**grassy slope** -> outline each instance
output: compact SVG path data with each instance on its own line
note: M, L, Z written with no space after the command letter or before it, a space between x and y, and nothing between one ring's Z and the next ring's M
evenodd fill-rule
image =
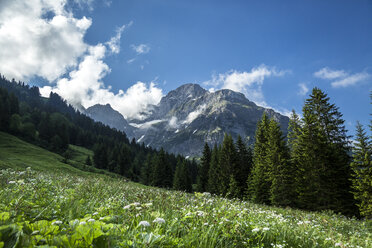
M24 247L46 244L67 247L89 247L93 244L96 247L262 247L372 247L371 223L350 219L328 213L312 213L295 210L270 207L239 201L199 194L191 194L148 187L124 181L123 179L82 171L61 162L62 157L22 141L13 136L0 132L0 168L12 168L12 170L0 170L0 248L5 240L5 247L12 242L17 242ZM71 146L73 164L81 164L92 151L79 147ZM141 221L148 221L149 227L141 225ZM26 170L27 166L33 169Z
M16 137L6 133L0 131L0 168L4 169L6 168L21 169L25 170L28 166L35 170L42 171L51 171L51 170L60 172L73 173L78 175L82 175L87 173L61 162L63 159L60 155L53 153L34 145L28 143L21 140Z

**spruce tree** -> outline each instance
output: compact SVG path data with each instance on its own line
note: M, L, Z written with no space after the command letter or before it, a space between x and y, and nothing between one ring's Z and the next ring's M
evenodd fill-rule
M91 166L92 164L91 158L90 155L88 155L85 162L85 165Z
M225 195L228 193L230 182L230 177L232 176L236 182L236 177L238 172L237 167L237 154L235 146L231 135L229 135L225 134L220 154L219 161L220 166L219 177L219 182L220 190L219 190L221 194Z
M208 179L208 175L211 159L211 151L207 143L205 143L203 153L201 160L200 167L198 171L197 185L197 189L199 192L203 192L207 190Z
M219 149L218 149L216 144L215 144L211 154L211 161L209 170L208 174L208 178L207 191L213 194L219 194L219 182L218 180L220 168L219 165Z
M179 160L177 164L176 170L175 172L173 184L173 188L177 190L181 190L183 191L190 192L192 191L192 187L191 180L190 171L187 164L186 160Z
M314 88L309 99L307 99L303 108L303 125L298 143L299 153L297 167L299 171L299 176L296 183L298 196L298 204L303 208L313 210L322 210L329 209L346 214L352 214L354 210L352 205L354 204L350 190L350 182L349 180L351 171L349 166L350 160L349 154L350 148L348 139L341 114L335 105L329 103L329 97L318 88Z
M351 167L353 171L352 185L354 197L357 201L357 206L358 204L360 214L368 219L372 219L372 148L371 146L372 144L363 127L359 122L357 122L356 131L356 136L355 143L353 149L353 160L351 164Z
M270 170L270 179L271 183L270 194L270 198L271 204L279 206L293 206L294 198L295 198L293 186L294 175L294 171L289 161L289 151L285 141L279 124L273 119L271 119L269 124L268 141L268 148L266 156L266 163Z
M270 177L270 171L268 165L267 167L266 158L268 147L268 138L269 124L269 120L265 112L260 122L258 122L255 137L255 142L253 156L253 165L252 172L248 179L248 199L252 200L253 202L258 203L270 204L270 190L271 186Z
M250 173L253 165L252 158L252 152L251 148L247 148L242 139L240 135L239 135L236 143L237 153L237 162L235 178L239 193L238 192L238 197L243 198L245 191L246 193L247 187L247 180Z

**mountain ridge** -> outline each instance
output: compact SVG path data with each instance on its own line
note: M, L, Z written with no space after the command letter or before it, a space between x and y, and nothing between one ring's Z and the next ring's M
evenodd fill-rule
M104 113L110 117L121 115L119 122L114 122L110 119L105 120L101 114L96 116L94 112L90 111L90 115L93 119L98 120L113 127L114 124L121 123L114 128L124 131L129 130L127 134L128 138L134 138L139 142L151 147L158 148L162 147L169 152L189 156L200 156L205 141L212 146L221 143L225 133L231 134L235 140L240 135L246 144L252 144L257 123L261 119L263 112L267 113L270 118L274 118L281 126L285 134L288 126L289 118L278 113L271 109L261 107L246 98L244 94L227 89L222 89L214 92L210 92L197 84L185 84L173 90L163 97L157 105L153 105L151 110L148 115L143 120L135 119L131 119L129 123L121 114L114 110L115 114Z

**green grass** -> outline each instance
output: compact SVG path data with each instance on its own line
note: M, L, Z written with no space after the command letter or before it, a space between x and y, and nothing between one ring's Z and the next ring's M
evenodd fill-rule
M192 194L143 186L117 178L81 171L60 162L61 157L28 144L8 135L0 133L0 163L9 169L0 170L0 247L30 247L46 245L58 247L372 247L372 235L371 222L352 219L330 213L314 213L296 210L269 207L238 200L232 200L200 193ZM73 157L79 162L89 151L82 150L78 147L70 147L79 153ZM30 161L29 156L34 156Z

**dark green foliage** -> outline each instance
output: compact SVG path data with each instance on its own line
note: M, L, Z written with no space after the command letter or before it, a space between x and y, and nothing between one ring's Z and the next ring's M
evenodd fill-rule
M207 189L208 179L208 175L211 159L211 151L207 143L205 143L203 153L201 160L200 166L198 172L197 186L197 190L200 192L205 192Z
M174 176L173 184L173 188L177 190L183 190L181 191L191 192L192 190L191 180L189 167L188 166L185 160L179 160L177 164L176 169Z
M101 169L107 169L108 165L108 152L104 144L100 143L96 145L93 150L94 152L93 161L96 168Z
M238 174L237 165L237 155L234 143L232 138L231 135L229 135L225 134L225 135L220 153L219 160L219 166L220 168L218 180L219 179L220 194L224 195L228 194L230 182L230 177L232 176L236 182L237 172Z
M208 178L207 191L211 193L216 194L220 193L219 190L219 180L218 180L220 168L219 163L219 150L217 147L217 145L215 145L212 151L211 156L211 161L209 170L208 174Z
M270 179L271 183L270 194L270 198L271 204L279 206L293 206L295 201L294 183L293 183L295 176L295 172L290 162L289 157L289 151L283 136L282 132L278 123L273 119L271 119L269 124L268 143L267 142L268 147L266 157L266 163L270 170Z
M343 124L342 115L334 104L330 104L327 95L317 88L314 88L309 99L306 100L303 110L303 125L298 142L298 151L297 168L300 174L297 178L296 187L298 195L298 203L301 208L313 210L323 210L328 209L349 214L353 214L353 204L352 197L350 193L350 169L349 165L350 161L349 153L350 151L348 139L345 128Z
M152 175L152 181L151 185L160 187L171 188L173 183L173 176L171 166L166 158L166 154L162 147L158 154L154 158L153 165L154 167Z
M256 203L261 203L270 204L270 190L271 186L270 175L270 169L267 164L266 160L268 145L269 120L266 114L264 113L262 118L258 125L256 130L255 141L253 156L253 165L252 172L248 180L248 198Z
M352 184L353 191L354 197L357 201L357 203L361 215L369 219L372 219L372 152L371 141L364 130L362 125L358 121L356 128L356 136L355 143L353 149L353 160L351 164L351 167L353 171Z
M92 166L92 161L90 156L88 155L85 161L85 165Z
M234 179L237 185L238 190L237 197L243 198L245 193L247 189L247 180L252 168L253 164L252 158L253 156L251 147L247 148L242 139L239 135L238 138L236 142L237 156L236 168L235 173ZM230 182L231 184L231 179Z

